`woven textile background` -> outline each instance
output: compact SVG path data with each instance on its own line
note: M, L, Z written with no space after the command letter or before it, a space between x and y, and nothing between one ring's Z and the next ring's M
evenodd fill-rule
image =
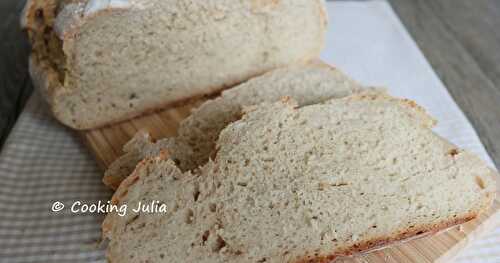
M95 203L99 200L108 200L111 194L101 182L102 173L98 168L93 158L79 140L75 133L58 124L49 114L47 107L38 94L34 94L8 138L0 155L0 262L67 262L78 260L83 262L104 260L104 253L99 248L101 216L93 214L72 214L67 208L59 213L51 212L52 203L59 200L67 206L76 201Z

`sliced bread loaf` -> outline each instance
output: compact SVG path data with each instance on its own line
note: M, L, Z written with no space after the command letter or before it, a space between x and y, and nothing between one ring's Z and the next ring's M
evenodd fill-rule
M195 173L182 173L165 151L161 156L145 159L120 186L113 198L114 204L132 207L155 201L167 207L166 212L150 213L138 213L130 211L123 217L111 212L106 218L103 225L104 236L111 240L106 254L111 262L323 262L342 256L360 252L424 233L431 233L473 219L488 208L495 196L495 173L475 156L454 146L431 131L432 119L411 101L395 99L383 94L365 93L314 105L298 108L289 101L272 104L263 104L249 109L242 119L229 125L221 132L218 140L216 157Z
M166 0L28 0L22 16L22 23L29 33L33 48L30 64L31 74L35 83L45 94L56 117L65 124L77 129L88 129L119 121L190 98L216 92L278 67L315 58L319 55L324 43L327 21L323 0L266 1L258 0L224 0L212 1Z
M312 62L290 66L272 71L259 77L254 78L232 89L226 90L216 99L207 101L194 111L188 118L181 122L177 138L161 140L153 144L147 134L141 133L134 137L130 143L125 146L124 150L126 154L113 163L105 173L104 183L115 189L123 179L128 176L142 159L156 155L162 149L168 146L171 157L177 162L180 169L184 171L194 169L207 162L215 146L215 142L220 132L227 124L240 118L242 113L242 107L257 104L263 102L272 102L277 101L284 96L290 96L297 100L300 106L317 103L333 98L340 98L361 90L360 86L338 70L321 62Z

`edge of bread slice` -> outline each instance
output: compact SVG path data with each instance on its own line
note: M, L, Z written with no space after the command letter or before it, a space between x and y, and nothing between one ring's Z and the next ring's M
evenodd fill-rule
M142 159L156 155L162 149L168 147L171 156L183 171L195 169L207 162L214 148L219 133L225 126L241 117L243 107L260 103L277 101L284 96L290 96L297 100L300 105L314 104L333 98L338 98L346 96L361 90L361 86L337 69L319 61L315 61L302 64L294 65L278 69L252 79L234 88L224 91L220 97L205 102L192 112L190 116L181 122L177 137L160 140L154 144L149 136L143 133L138 133L124 149L125 154L110 165L106 172L103 181L107 185L116 190L121 181L131 173L135 167Z
M278 103L266 103L247 108L242 118L228 125L220 134L214 161L210 161L194 173L181 171L164 151L160 156L145 159L120 186L112 199L115 204L136 206L140 202L158 201L168 208L166 213L131 213L121 217L114 213L108 215L103 224L103 235L110 240L106 256L112 261L123 262L152 261L163 262L321 262L387 245L399 240L437 231L471 220L488 209L495 197L497 174L475 155L458 148L431 131L432 119L413 102L394 98L382 93L368 92L309 106L299 107L290 98Z

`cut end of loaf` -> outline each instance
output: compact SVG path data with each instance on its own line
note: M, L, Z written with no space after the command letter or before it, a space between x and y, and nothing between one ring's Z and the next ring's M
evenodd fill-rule
M271 9L267 4L254 6L249 2L201 2L190 5L155 0L143 4L139 1L128 2L118 1L61 2L32 0L27 4L23 22L30 33L37 70L38 74L58 76L56 78L33 76L34 80L45 78L51 81L35 84L44 89L56 117L65 124L76 129L91 129L125 120L149 112L170 106L190 98L212 94L270 70L287 65L310 60L318 56L326 29L320 16L322 1L277 1ZM240 23L242 15L247 19L247 23ZM266 21L262 24L262 14L266 14ZM265 43L260 39L267 35Z

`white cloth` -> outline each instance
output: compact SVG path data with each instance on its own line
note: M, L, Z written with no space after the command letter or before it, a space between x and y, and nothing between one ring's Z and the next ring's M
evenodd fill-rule
M36 93L29 102L0 153L0 262L105 262L104 253L99 244L102 215L88 214L72 214L66 209L59 213L51 212L51 204L58 200L68 205L76 201L95 204L99 200L107 201L111 194L101 183L102 172L98 169L93 158L81 142L76 134L54 121ZM328 2L331 23L327 47L323 55L323 59L340 68L364 84L388 86L392 94L414 99L440 121L436 131L460 146L477 153L484 159L491 162L472 127L447 92L388 4L382 1L364 2ZM472 249L466 250L457 262L500 262L500 228L492 235L476 242Z

